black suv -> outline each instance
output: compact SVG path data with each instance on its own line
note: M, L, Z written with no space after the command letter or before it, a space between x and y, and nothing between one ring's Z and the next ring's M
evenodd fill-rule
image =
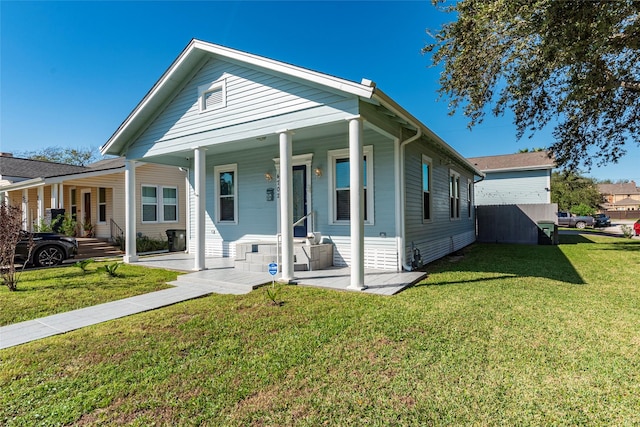
M598 213L600 214L596 214L593 216L595 221L594 227L606 227L611 226L611 222L609 217L602 213Z
M34 265L39 267L59 265L64 260L75 257L78 251L78 244L75 238L51 232L31 233L22 231L20 240L16 247L16 261ZM30 241L33 241L33 246L29 257L29 251Z

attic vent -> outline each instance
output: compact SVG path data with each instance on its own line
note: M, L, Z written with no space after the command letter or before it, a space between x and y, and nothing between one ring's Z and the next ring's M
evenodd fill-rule
M200 112L204 112L226 107L226 83L225 79L222 79L207 85L198 86Z

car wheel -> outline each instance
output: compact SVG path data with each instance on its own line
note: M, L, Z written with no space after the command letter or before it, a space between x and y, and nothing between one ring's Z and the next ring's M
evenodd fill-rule
M576 223L576 228L580 229L584 229L586 227L586 223L581 221L580 221Z
M36 266L41 267L52 266L61 264L64 258L63 251L59 247L55 246L44 246L36 251L34 255L33 261Z

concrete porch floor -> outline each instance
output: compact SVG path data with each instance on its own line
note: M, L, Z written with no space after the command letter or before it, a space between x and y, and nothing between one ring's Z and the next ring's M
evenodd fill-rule
M268 273L263 273L240 271L234 268L234 258L206 257L205 262L206 271L193 272L194 258L192 254L180 252L172 252L159 255L141 256L136 264L149 267L163 268L192 273L194 278L201 278L205 277L209 279L255 286L271 282L272 278ZM399 272L370 269L365 269L365 284L367 288L363 291L354 291L383 295L393 295L422 280L428 275L424 272ZM295 280L299 286L308 286L343 290L347 290L350 283L350 267L336 267L328 269L311 271L294 271ZM184 281L188 281L188 274L180 278ZM276 279L280 276L276 275Z

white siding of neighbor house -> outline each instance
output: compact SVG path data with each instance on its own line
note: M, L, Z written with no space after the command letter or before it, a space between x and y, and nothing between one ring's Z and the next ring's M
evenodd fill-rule
M550 203L550 170L529 170L525 171L487 172L484 180L476 184L476 205L532 204Z
M211 58L163 109L129 149L129 158L168 153L185 149L192 149L195 143L210 145L236 139L249 138L274 132L292 122L314 124L339 120L347 114L357 114L357 98L342 95L291 79L286 79L271 72L249 68L235 63ZM201 112L198 103L198 87L210 84L221 79L226 79L226 106L209 112Z

